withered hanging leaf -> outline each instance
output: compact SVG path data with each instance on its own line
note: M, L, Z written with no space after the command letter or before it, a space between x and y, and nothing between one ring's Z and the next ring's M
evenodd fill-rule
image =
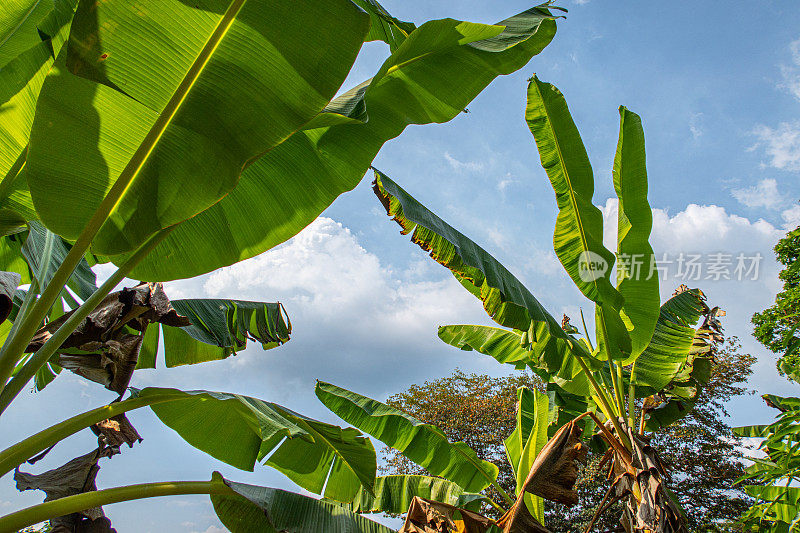
M46 493L45 502L73 495L97 490L95 482L99 469L98 462L102 457L110 457L120 451L117 447L107 447L103 446L85 455L78 457L55 469L36 475L23 472L16 468L14 476L17 489L21 491L28 490L41 490ZM100 507L96 507L49 520L53 533L116 533Z
M410 505L404 524L398 533L485 533L494 522L485 516L440 502L430 500L415 496Z
M533 464L524 485L524 491L546 499L567 505L575 505L578 501L577 493L574 488L577 478L578 468L576 462L585 460L589 449L581 441L582 430L574 420L562 426L541 450Z
M102 421L91 426L92 431L101 438L106 446L113 446L120 447L123 443L131 447L135 443L143 440L126 416L124 412L111 418Z
M136 366L145 332L150 323L156 322L175 327L189 326L190 321L176 312L163 290L162 283L144 283L135 287L109 294L72 333L59 348L58 365L121 394L125 391ZM38 350L71 315L74 311L46 324L33 338L26 351L31 352Z
M13 299L21 280L21 275L15 272L0 271L0 323L4 322L9 316L13 308Z

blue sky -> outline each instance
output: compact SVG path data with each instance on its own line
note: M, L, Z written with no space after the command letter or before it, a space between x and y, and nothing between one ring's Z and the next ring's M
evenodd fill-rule
M413 127L384 147L374 164L438 214L479 243L511 269L555 316L590 308L551 254L556 205L524 117L526 80L534 73L563 90L596 171L595 203L607 213L607 234L613 238L614 194L610 173L618 131L618 106L623 104L642 116L647 142L650 202L656 212L653 244L657 254L762 254L758 281L685 281L706 291L710 302L727 310L726 333L740 337L745 348L759 358L751 386L763 392L798 395L799 389L776 374L773 356L752 340L749 315L769 305L779 287L771 249L789 226L800 222L800 10L791 2L651 2L564 1L570 12L551 45L518 73L498 79L469 106L469 112L444 125ZM252 348L233 359L199 366L136 373L134 386L159 385L238 392L270 400L317 418L336 421L313 397L314 379L326 380L381 399L410 385L451 373L454 368L500 375L507 371L488 358L452 349L436 340L436 326L449 323L489 323L479 303L397 231L371 193L369 176L352 192L341 197L318 220L294 240L259 257L197 279L169 284L173 298L213 296L284 302L296 331L288 345L268 352ZM142 444L102 464L98 486L171 479L207 479L216 468L235 480L292 489L292 483L264 466L251 473L235 471L186 445L145 410L130 417L145 439ZM112 400L111 392L66 374L41 393L24 395L0 420L0 432L17 439L75 413ZM106 509L119 531L178 531L212 533L222 531L206 498L199 496L114 505ZM495 22L531 6L523 2L385 0L384 6L398 18L417 22L446 16L478 22ZM731 403L732 424L758 423L773 415L756 396ZM368 44L344 88L366 79L389 52L383 44ZM91 447L93 438L87 431L56 447L44 468L54 467ZM17 494L8 475L0 485L0 513L41 501L40 493ZM662 283L662 299L684 280L671 277Z

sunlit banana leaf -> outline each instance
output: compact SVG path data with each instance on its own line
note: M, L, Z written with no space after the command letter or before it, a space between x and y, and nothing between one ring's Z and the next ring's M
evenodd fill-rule
M291 332L291 323L282 304L233 300L209 299L172 300L173 306L179 314L188 317L192 324L185 327L177 328L156 324L151 325L147 330L136 368L155 368L159 350L159 339L163 344L162 358L167 367L224 359L246 348L248 340L259 342L264 350L279 346L289 340Z
M413 23L401 21L392 16L375 0L351 0L357 5L366 11L370 16L371 27L364 41L372 41L379 40L388 44L392 52L399 47L416 27Z
M54 2L46 0L13 2L9 12L17 16L6 30L18 32L0 37L5 44L0 46L0 105L0 235L7 235L24 229L25 222L37 218L24 173L28 144L38 96L46 75L53 63L54 54L60 50L67 36L75 2L58 0ZM19 32L27 36L20 41L24 51L5 62L3 50L10 46L15 52L17 47L14 43ZM41 12L50 9L46 14Z
M233 0L163 1L138 4L123 0L81 0L73 21L69 47L58 58L41 91L31 137L27 168L28 182L37 211L48 228L70 240L75 240L111 189L124 193L92 243L97 254L122 253L132 249L154 232L187 219L215 203L237 185L242 169L291 135L323 109L347 75L368 29L368 16L347 0L276 2ZM220 246L225 241L206 236Z
M136 393L139 398L156 398L160 402L152 404L151 408L161 421L180 435L188 443L217 459L240 469L252 471L257 461L277 469L306 490L342 502L351 502L362 485L368 490L372 490L377 466L375 451L370 440L353 428L343 428L311 419L276 404L245 396L207 391L181 391L176 389L146 388Z
M689 413L700 395L701 390L710 380L716 347L722 340L722 327L718 319L721 312L716 308L710 309L705 306L703 323L694 332L691 348L682 365L669 383L654 396L646 400L644 409L647 414L647 423L645 427L649 432L671 424Z
M465 351L475 351L492 357L501 363L514 365L518 369L523 369L530 364L535 370L536 357L534 353L525 346L522 333L493 327L477 325L450 325L438 327L438 337L446 343Z
M624 359L631 354L631 341L620 314L624 299L611 283L610 276L615 256L603 246L603 221L601 212L592 202L594 183L591 166L583 144L563 96L557 88L550 84L542 82L534 75L528 86L528 100L525 117L538 147L542 165L546 171L555 193L559 211L553 239L555 253L572 280L585 296L597 304L596 316L599 354L616 359Z
M516 496L522 495L526 479L536 458L548 440L548 432L550 409L548 395L523 387L519 387L517 392L518 397L517 408L517 424L513 432L504 442L507 457L516 478ZM544 502L541 497L525 493L524 500L529 512L540 523L544 523Z
M3 10L0 16L0 69L4 68L8 63L30 49L39 46L43 41L42 32L49 28L49 24L53 16L65 12L72 12L78 0L4 0L3 5Z
M495 25L475 24L448 19L429 22L417 28L384 63L361 96L368 118L365 123L350 120L296 133L245 170L236 188L217 204L177 227L131 274L138 279L163 280L195 276L256 255L290 238L315 219L336 197L357 185L384 143L398 136L408 125L446 122L458 115L496 76L516 71L542 50L554 36L555 24L548 11L534 8ZM124 256L112 258L118 265ZM342 95L351 101L352 95Z
M293 533L320 532L331 533L393 533L392 529L354 513L345 507L332 502L323 501L283 490L244 484L224 479L216 472L213 478L223 481L235 493L230 495L211 494L211 499L215 512L225 527L233 533L274 533L278 532Z
M522 345L533 353L536 367L552 375L558 375L566 382L581 374L580 368L575 359L577 353L591 365L596 363L582 344L567 334L524 285L500 263L475 243L449 225L418 202L384 174L376 171L374 189L390 216L402 227L404 234L412 233L412 241L431 254L432 258L450 270L466 289L481 300L489 316L502 326L522 331ZM469 346L475 350L486 342L475 339L492 331L479 329L472 332L465 330L459 332L470 337L470 343L463 339L457 341L457 347Z
M318 381L314 392L322 403L339 417L389 446L396 449L407 458L426 469L430 473L456 483L466 491L477 492L489 486L497 477L499 471L496 465L478 458L475 452L463 442L450 443L445 435L436 427L422 422L396 408L328 383Z
M350 506L354 512L364 513L385 512L383 513L403 514L409 509L412 499L416 496L445 503L473 511L479 511L482 502L487 498L481 494L465 492L460 486L448 480L436 477L417 475L391 475L377 477L374 488L374 496L361 488L357 496Z
M631 355L623 364L629 364L648 346L659 318L660 297L658 273L655 269L655 260L649 237L652 226L652 212L647 199L648 188L645 153L645 140L640 116L620 105L620 131L613 171L614 185L618 198L617 288L624 298L622 317L629 331L632 348Z
M632 381L639 388L638 396L646 396L660 391L672 381L685 364L690 353L695 335L695 326L702 315L709 311L703 293L696 289L681 292L673 296L661 306L658 320L651 340L647 347L635 362L632 368Z

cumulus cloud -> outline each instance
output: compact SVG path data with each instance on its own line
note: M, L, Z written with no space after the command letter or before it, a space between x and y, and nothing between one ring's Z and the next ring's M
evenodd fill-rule
M760 181L757 185L745 188L733 189L732 194L738 201L748 207L762 207L770 209L776 209L784 202L778 191L777 180L769 178Z
M359 383L360 393L371 394L400 390L408 381L422 381L432 374L440 375L463 359L463 353L445 346L435 335L438 324L488 321L479 301L465 291L451 275L409 244L409 252L430 264L414 260L407 269L396 271L363 247L351 231L329 218L321 217L287 243L261 255L203 277L169 284L169 295L176 291L196 296L235 298L262 301L281 301L286 307L294 328L292 340L284 346L266 353L257 348L248 349L228 364L237 366L236 373L256 376L282 391L313 387L314 378Z
M800 226L800 205L797 205L785 210L781 213L781 216L785 222L784 227L785 229L790 230Z
M772 248L786 232L761 219L753 220L729 212L722 206L689 204L683 211L672 214L663 209L653 209L653 226L651 241L659 266L663 271L659 273L662 300L668 297L677 286L684 283L692 287L700 287L706 294L711 304L719 306L728 313L724 321L727 334L740 336L745 351L759 356L751 387L774 391L788 388L775 378L774 359L751 337L752 326L749 321L752 314L771 305L780 287L778 276L779 269ZM616 248L616 232L618 200L609 198L601 208L604 214L605 226L604 243L612 250ZM715 279L708 266L718 259L716 254L723 254L730 279ZM734 274L739 254L743 256L748 269L754 262L758 271L756 279L752 279L754 272L743 275L741 280ZM699 271L691 272L683 265L678 264L682 254L684 259L697 255L701 266Z
M800 121L782 122L775 129L765 125L757 125L752 132L757 139L757 143L753 148L762 148L769 159L767 165L781 170L794 171L800 170Z

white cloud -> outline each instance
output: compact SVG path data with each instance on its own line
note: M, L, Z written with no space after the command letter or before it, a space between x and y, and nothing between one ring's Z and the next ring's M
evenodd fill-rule
M768 165L782 170L793 171L800 171L800 121L780 123L775 129L764 125L757 125L751 133L759 139L754 147L762 147L770 159Z
M781 70L783 81L777 86L786 90L800 101L800 39L790 42L789 48L791 59L791 65L781 65Z
M785 223L783 227L787 230L791 230L799 226L800 226L800 205L796 205L792 207L783 211L781 215Z
M697 139L703 135L703 131L701 123L703 113L691 113L689 121L689 128L692 135L694 139Z
M783 199L779 193L776 180L771 178L760 180L757 185L745 188L733 189L732 194L738 201L748 207L762 207L770 209L776 209L783 203Z
M281 348L265 353L258 348L248 349L227 365L237 365L236 373L262 376L261 387L267 382L284 393L290 389L313 387L314 378L357 383L360 392L367 394L402 388L408 380L421 381L432 373L442 374L463 359L463 353L446 347L435 335L438 324L488 321L480 303L471 295L443 268L436 265L414 246L408 243L409 253L430 263L434 270L414 262L405 271L395 271L365 249L351 231L329 218L321 217L287 243L263 254L200 278L169 284L169 295L176 290L199 297L204 292L206 296L283 302L292 321L294 332L291 341Z
M204 531L201 533L228 533L228 530L224 528L217 527L212 525L213 526L210 526ZM191 532L192 533L199 533L201 532L195 531Z
M484 166L481 162L475 161L461 161L452 156L449 152L445 152L444 156L446 160L454 170L459 170L457 171L465 170L473 172L478 172L483 170Z

